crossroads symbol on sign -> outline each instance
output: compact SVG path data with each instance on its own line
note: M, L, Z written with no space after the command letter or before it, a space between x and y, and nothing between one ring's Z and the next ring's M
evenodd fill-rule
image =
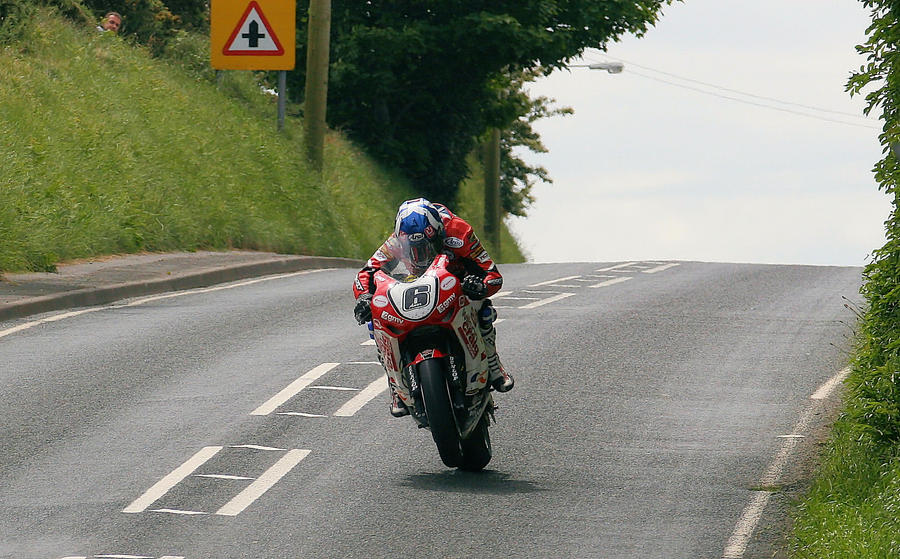
M273 31L271 26L262 11L257 1L252 0L226 42L222 52L226 56L254 55L265 56L280 56L284 54L284 48Z

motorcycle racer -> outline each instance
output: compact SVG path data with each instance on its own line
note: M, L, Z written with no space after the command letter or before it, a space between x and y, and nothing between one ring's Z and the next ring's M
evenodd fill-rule
M382 270L390 274L409 274L417 276L424 272L438 254L442 252L453 258L451 272L462 280L461 289L468 298L479 305L479 326L487 349L490 372L489 382L497 392L507 392L514 387L514 379L503 367L496 350L496 330L493 324L497 315L489 298L500 290L503 279L496 266L468 223L451 212L446 206L430 202L423 197L403 202L400 206L395 221L394 231L359 272L353 286L356 302L354 314L360 325L372 320L371 302L375 287L373 277L376 271ZM391 385L391 414L395 417L407 416L410 412L396 394L395 387Z

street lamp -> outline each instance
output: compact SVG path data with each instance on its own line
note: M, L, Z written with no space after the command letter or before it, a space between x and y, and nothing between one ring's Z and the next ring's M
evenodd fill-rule
M621 73L624 68L624 64L620 62L603 62L599 63L593 63L586 66L590 69L601 70L606 70L608 73L613 74Z

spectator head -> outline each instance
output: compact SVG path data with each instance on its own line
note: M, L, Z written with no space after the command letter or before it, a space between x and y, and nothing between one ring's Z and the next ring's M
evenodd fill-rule
M121 26L122 21L122 17L119 13L115 12L108 12L104 17L101 22L102 28L107 31L111 31L117 33Z

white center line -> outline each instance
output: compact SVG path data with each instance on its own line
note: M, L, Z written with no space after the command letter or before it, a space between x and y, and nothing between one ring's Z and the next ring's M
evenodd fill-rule
M328 416L317 414L308 413L300 412L276 412L275 416L276 415L289 416L305 417L310 418L323 418Z
M604 272L616 270L618 269L632 266L638 262L627 262L625 263L619 264L605 268L596 270L594 271L598 272Z
M622 276L624 277L619 277L601 282L587 287L591 288L598 288L612 285L624 282L632 279L632 276Z
M360 389L349 387L336 386L320 385L315 386L310 386L309 389L315 389L335 391L357 391Z
M249 449L253 450L272 451L279 451L283 452L287 450L287 449L266 446L257 445L253 444L243 444L239 445L233 445L229 448Z
M312 451L305 449L294 449L289 452L240 493L218 510L215 514L226 516L235 516L239 514L269 489L308 455Z
M535 308L564 299L565 298L575 295L575 293L560 293L560 294L538 301L517 308L524 309L531 309Z
M529 287L536 287L554 284L555 283L574 279L582 277L579 274L574 276L570 276L542 282L534 284L529 285Z
M361 391L337 410L333 415L340 417L348 417L352 416L367 403L386 390L388 386L386 378L382 375L377 378Z
M341 363L323 363L304 374L266 402L253 411L250 415L269 415L276 409L323 375L339 365Z
M222 446L207 446L202 449L184 463L151 487L142 495L123 510L124 513L138 513L142 512L176 485L187 477L199 467L222 449Z
M679 265L679 263L670 263L664 265L658 266L650 269L642 270L642 273L650 274L659 272Z

